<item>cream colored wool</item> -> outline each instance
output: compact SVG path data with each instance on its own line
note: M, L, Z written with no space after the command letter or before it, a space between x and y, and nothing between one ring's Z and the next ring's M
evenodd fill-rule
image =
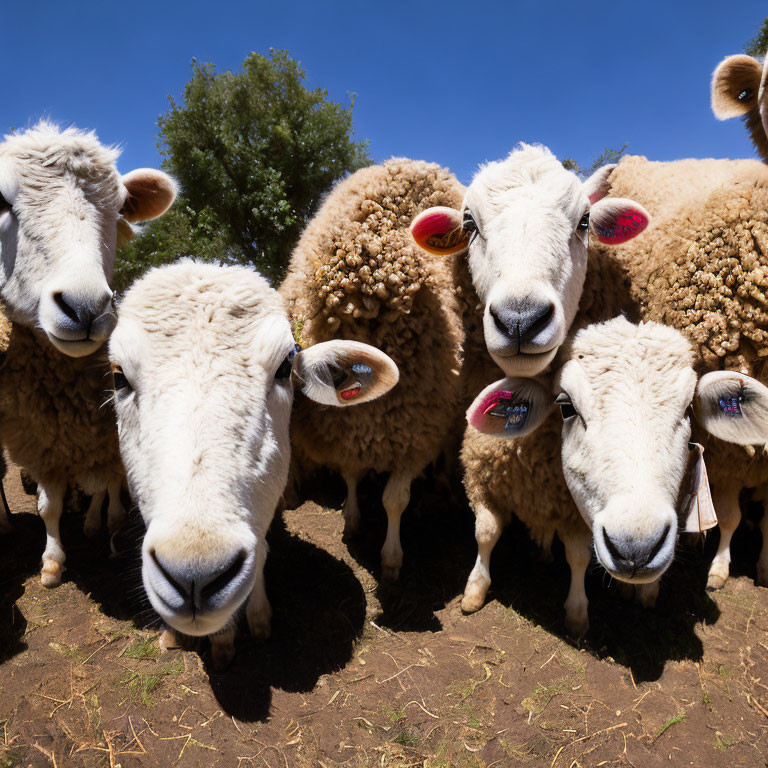
M462 409L462 373L463 315L476 311L477 302L463 257L437 258L422 252L413 241L408 228L416 214L434 205L461 207L464 189L451 173L435 164L394 158L382 164L358 171L333 189L304 233L293 254L289 272L280 290L301 328L302 342L307 346L335 338L364 341L386 352L400 368L400 383L384 397L351 410L334 413L298 396L292 417L292 442L298 462L329 466L345 475L350 493L345 510L348 531L356 527L355 483L369 470L392 473L383 499L391 523L383 556L385 576L397 577L402 557L397 530L399 517L408 501L410 483L440 453ZM475 332L473 345L482 344L482 337Z

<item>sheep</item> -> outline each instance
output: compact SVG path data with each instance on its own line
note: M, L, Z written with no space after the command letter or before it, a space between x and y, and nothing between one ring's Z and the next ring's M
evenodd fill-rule
M711 87L711 104L714 115L719 120L742 116L755 149L763 160L768 163L768 138L766 131L768 116L768 94L764 92L765 64L750 56L742 54L726 57L717 67L713 73Z
M300 397L297 401L291 425L292 442L299 466L323 465L340 472L348 489L343 508L345 535L354 534L359 528L358 482L368 470L390 473L382 497L389 525L381 554L382 576L390 581L398 578L403 558L399 532L400 519L409 501L411 483L440 453L457 418L462 390L463 313L472 299L471 286L458 284L459 257L432 259L415 246L408 231L412 220L421 210L437 205L458 206L465 190L451 173L435 164L398 158L357 171L332 190L302 235L292 255L289 270L280 290L309 345L339 338L369 342L389 355L399 367L401 382L388 396L347 413L334 413Z
M147 526L142 548L142 579L152 606L171 628L190 636L210 636L213 667L224 668L234 654L235 615L243 603L251 632L258 637L268 636L271 611L264 584L263 569L267 551L265 536L286 482L290 459L289 422L293 399L292 380L299 384L305 397L324 405L341 407L362 404L387 392L397 381L399 371L391 359L371 346L352 341L331 341L297 352L285 302L261 275L245 267L216 265L186 260L151 270L130 287L120 305L118 323L109 344L120 447L130 490Z
M635 196L654 216L653 230L620 253L627 266L632 295L644 319L663 322L684 332L695 344L697 371L735 370L765 382L767 374L763 362L768 352L768 315L765 311L768 259L768 168L757 160L691 160L657 164L638 156L623 159L606 180L610 194ZM700 440L706 446L712 491L720 529L720 543L710 569L707 587L716 590L724 585L729 573L731 537L741 518L738 499L741 488L756 488L762 497L768 480L768 464L764 449L734 446L705 436ZM757 583L768 587L768 547L764 544L758 563ZM768 523L763 515L763 541L768 543ZM764 445L768 440L760 438L754 442Z
M108 408L102 409L108 384L108 366L102 346L117 322L110 284L117 240L131 236L130 223L158 217L170 206L176 193L173 181L161 172L142 168L121 177L115 167L118 151L101 145L95 135L42 122L26 131L6 136L0 146L0 293L5 316L0 329L0 350L4 357L0 375L0 438L11 456L39 486L38 510L46 526L46 545L42 560L41 583L50 587L60 583L65 556L59 536L59 522L68 481L74 483L93 496L84 527L89 534L97 531L104 492L110 491L109 524L113 530L124 514L119 497L122 476L114 417Z
M596 240L616 245L638 236L648 224L648 213L631 199L605 199L605 179L613 166L600 167L585 183L565 168L546 147L520 144L506 159L484 165L475 176L460 206L428 209L415 218L410 229L415 241L426 251L435 255L466 254L460 263L478 295L485 345L494 363L508 375L532 376L546 370L564 341L577 310L587 268L587 231Z
M708 372L697 382L692 345L680 331L654 322L634 324L622 315L585 326L565 344L553 370L540 379L506 378L487 387L470 406L462 456L466 471L465 486L476 515L477 558L462 599L462 608L469 613L482 607L490 582L488 558L513 510L538 540L556 532L563 542L572 580L565 604L567 629L576 636L584 635L589 627L584 577L593 545L599 563L617 580L634 586L638 601L646 607L655 604L661 577L674 559L679 517L688 530L690 511L698 525L699 506L706 503L705 474L690 488L699 465L699 447L689 445L691 426L687 411L694 401L699 427L721 438L746 444L756 431L768 436L768 387L739 373ZM744 421L738 426L721 402L744 399ZM551 416L553 393L561 413ZM584 312L577 323L586 321Z
M282 291L308 340L315 342L337 337L363 339L380 347L398 363L403 381L387 398L365 407L355 418L328 416L309 403L298 402L292 429L296 455L303 464L323 464L342 473L348 489L344 505L345 533L354 533L360 525L356 486L367 469L391 473L382 496L389 526L382 551L382 577L396 580L402 565L399 521L409 499L411 481L440 453L455 426L459 402L466 408L466 392L476 393L475 382L484 379L485 355L481 332L495 362L505 370L537 372L551 360L574 313L586 266L585 229L590 225L582 218L593 196L592 223L596 236L619 242L640 233L647 223L646 213L629 201L599 202L602 170L584 185L547 150L523 144L504 161L484 167L466 191L446 169L417 161L398 159L356 172L331 192L297 244Z

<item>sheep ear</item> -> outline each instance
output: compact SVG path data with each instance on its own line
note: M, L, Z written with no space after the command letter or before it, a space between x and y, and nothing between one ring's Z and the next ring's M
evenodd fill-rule
M622 198L610 198L599 201L590 208L590 229L600 242L611 245L621 244L639 235L648 225L650 217L647 211L639 204L631 200Z
M314 345L299 353L294 360L293 376L306 396L315 402L338 407L354 405L370 401L383 395L393 388L399 380L399 371L396 365L386 354L367 344L345 340L333 340Z
M126 221L131 223L157 218L167 211L175 199L177 192L176 184L166 173L152 169L137 169L122 177L122 181L128 193L126 200L120 213Z
M762 68L759 62L751 56L740 54L725 58L718 66L713 73L711 89L711 104L713 113L718 120L724 120L746 114L755 106L761 82Z
M431 254L441 256L457 254L466 250L469 243L470 235L462 230L462 217L460 211L449 207L437 206L426 210L419 214L413 221L410 228L411 233L416 243L424 250Z
M602 166L591 175L584 183L584 189L589 199L591 205L593 205L606 196L610 190L610 185L609 178L614 169L618 166L614 163Z
M719 371L704 374L697 385L694 409L697 420L709 433L728 442L744 445L763 445L768 443L768 387L748 376L732 371Z
M467 422L482 433L503 438L516 438L532 433L542 424L553 408L552 398L547 388L539 380L520 378L505 378L486 387L475 399L467 412Z

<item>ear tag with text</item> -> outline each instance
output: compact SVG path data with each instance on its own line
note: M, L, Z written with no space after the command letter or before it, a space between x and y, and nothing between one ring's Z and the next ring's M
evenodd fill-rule
M718 403L721 410L725 415L734 418L738 418L743 416L741 408L742 396L738 394L738 396L723 397L718 399Z
M703 456L704 450L703 446L697 443L689 443L689 454L685 477L683 483L689 483L683 501L682 509L685 520L685 526L684 531L690 533L700 533L716 526L718 522L711 495L706 468Z
M347 369L340 370L340 374L334 381L334 385L337 391L338 398L343 401L348 401L358 397L365 387L373 377L373 369L365 363L355 362Z
M497 390L491 394L488 402L484 403L483 414L505 419L504 431L508 433L518 431L524 427L529 411L529 404L525 401L514 401L512 392L504 390Z

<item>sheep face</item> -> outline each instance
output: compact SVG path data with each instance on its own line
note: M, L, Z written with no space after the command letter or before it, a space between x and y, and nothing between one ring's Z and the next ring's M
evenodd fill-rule
M290 458L289 423L293 398L292 378L299 382L307 396L331 406L356 405L386 392L397 382L397 369L388 357L364 344L341 341L326 342L297 354L283 301L264 279L246 268L212 266L189 261L150 272L128 292L120 308L120 319L109 345L115 380L115 400L121 451L131 492L147 525L142 554L143 582L152 605L169 625L188 635L208 635L224 628L257 585L263 593L262 571L266 554L265 535L287 479Z
M768 95L765 90L766 75L768 71L768 64L760 62L751 56L742 54L727 57L719 64L712 76L711 93L711 101L712 109L717 119L724 120L735 117L743 117L755 148L764 161L768 163Z
M172 180L158 171L138 171L121 178L114 165L119 152L103 147L94 136L71 129L63 131L44 122L29 131L7 137L0 147L0 294L13 320L29 327L41 327L55 347L74 358L94 352L109 336L116 321L110 286L118 232L131 233L127 222L157 217L169 207L176 193Z
M634 202L618 199L599 201L608 191L606 180L613 166L601 169L585 183L565 168L545 147L522 145L502 161L488 164L479 171L467 191L461 213L447 208L433 208L420 214L411 225L412 236L422 248L436 254L466 251L473 284L483 304L484 337L489 354L507 375L536 375L548 367L565 339L578 307L586 272L589 229L600 241L616 244L638 235L648 223L648 214Z

